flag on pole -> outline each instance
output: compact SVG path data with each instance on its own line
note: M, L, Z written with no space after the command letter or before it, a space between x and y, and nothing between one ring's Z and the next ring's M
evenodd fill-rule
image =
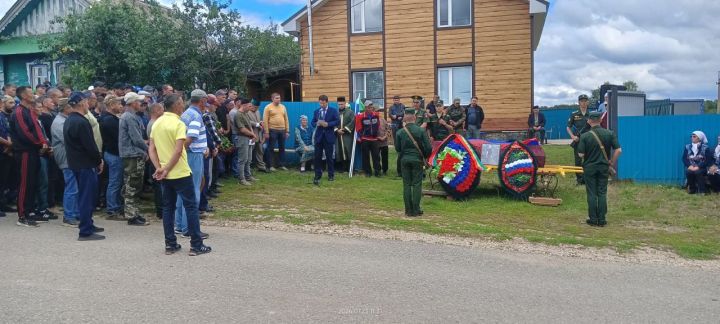
M362 113L364 112L365 108L365 106L361 100L361 99L359 96L356 100L355 105L355 114Z

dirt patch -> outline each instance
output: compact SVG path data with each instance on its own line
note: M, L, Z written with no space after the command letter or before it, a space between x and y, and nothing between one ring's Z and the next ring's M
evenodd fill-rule
M420 242L487 249L504 250L530 254L539 254L551 256L569 257L608 262L626 262L642 264L669 265L715 271L720 272L720 260L691 260L683 258L674 253L647 247L636 249L629 253L621 253L609 248L596 248L577 245L561 245L553 246L529 242L523 239L516 238L511 240L497 241L487 239L450 236L433 235L422 233L393 230L371 229L354 226L343 226L331 224L309 224L297 225L276 221L250 222L252 221L212 220L203 221L204 225L275 231L308 233L330 235L344 237L378 239Z

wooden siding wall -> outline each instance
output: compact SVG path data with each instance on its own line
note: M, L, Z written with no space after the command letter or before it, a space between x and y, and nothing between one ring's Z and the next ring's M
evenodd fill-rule
M400 95L404 104L411 105L410 96L415 95L427 96L434 93L434 58L432 46L434 34L434 26L433 13L435 1L421 0L384 0L385 16L385 64L386 98L391 98L395 95ZM392 105L392 99L386 99L386 106Z
M66 16L74 12L78 11L82 12L88 7L88 3L84 0L43 0L34 8L14 30L7 34L11 37L16 37L36 35L41 35L61 31L63 26L51 24L51 21L58 17ZM3 0L7 2L12 0Z
M459 28L457 29L439 29L437 32L436 48L437 56L437 63L440 65L447 64L468 63L472 63L472 28Z
M300 40L303 51L301 60L302 68L301 72L302 96L303 101L316 101L321 94L328 95L333 102L336 96L350 97L349 89L348 64L347 27L346 15L336 13L346 11L346 0L332 0L313 12L313 45L316 74L311 77L309 71L309 58L307 22L307 17L301 24L302 32Z
M475 79L475 92L484 108L486 118L485 129L523 129L527 127L527 118L532 100L532 88L531 19L529 15L529 5L527 1L513 0L484 0L475 2L474 26L475 30L475 58L476 62Z
M313 12L315 62L318 73L311 78L309 73L307 31L305 22L301 23L302 30L300 40L303 49L302 66L303 101L316 101L320 93L332 97L340 95L350 96L350 70L385 69L385 94L387 106L391 104L393 95L401 95L406 106L411 104L409 96L417 94L429 98L436 93L436 59L438 65L468 63L475 62L474 91L485 111L486 119L483 129L524 129L532 100L532 74L531 21L528 2L524 0L475 0L473 27L464 28L436 29L434 20L435 0L384 0L384 33L348 36L347 11L347 0L329 0L326 4ZM350 41L351 57L348 62L348 41ZM473 52L473 36L476 43ZM435 49L431 48L435 38Z
M355 35L351 36L351 57L352 69L376 69L383 70L383 49L382 34L370 34L368 35Z

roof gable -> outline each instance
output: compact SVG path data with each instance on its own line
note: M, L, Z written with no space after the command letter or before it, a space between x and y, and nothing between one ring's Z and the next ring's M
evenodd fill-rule
M77 11L83 11L90 6L89 0L17 0L0 21L0 36L13 37L19 37L46 34L59 31L57 26L53 26L51 21L60 16L66 16Z

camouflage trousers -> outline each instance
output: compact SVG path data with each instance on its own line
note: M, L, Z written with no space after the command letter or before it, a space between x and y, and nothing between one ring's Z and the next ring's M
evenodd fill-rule
M124 176L124 191L123 195L125 204L125 214L127 218L131 218L140 215L139 199L139 195L142 189L145 165L145 158L141 157L135 158L123 158Z

